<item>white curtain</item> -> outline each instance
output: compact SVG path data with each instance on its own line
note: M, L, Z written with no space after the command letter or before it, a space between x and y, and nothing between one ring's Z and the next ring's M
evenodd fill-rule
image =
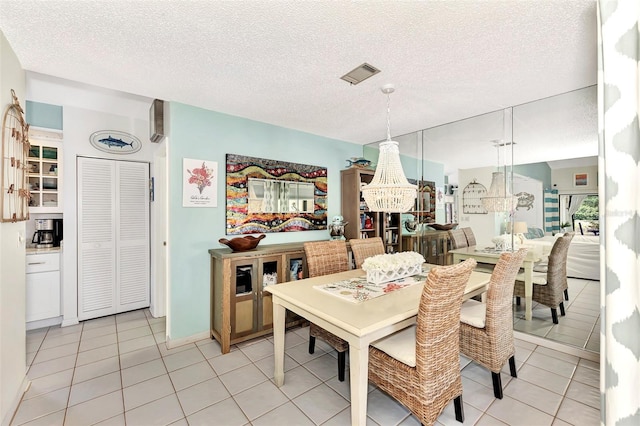
M588 196L586 195L578 195L574 194L569 196L570 201L567 207L567 210L568 218L571 219L575 213L579 208L584 199Z
M598 44L599 184L600 213L601 257L601 352L600 387L602 396L601 423L607 425L640 425L640 419L640 172L639 81L640 37L638 23L640 16L640 0L598 0Z

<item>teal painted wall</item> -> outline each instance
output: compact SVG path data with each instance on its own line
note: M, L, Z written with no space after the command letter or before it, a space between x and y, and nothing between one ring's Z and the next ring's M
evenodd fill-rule
M169 247L170 276L169 281L169 313L168 334L172 340L184 338L209 330L210 294L210 264L209 249L224 247L217 241L225 236L225 155L229 153L322 166L328 169L328 219L340 213L340 171L346 167L346 158L362 156L362 146L198 108L178 103L171 103L169 116L170 130L168 150L169 172ZM218 162L218 206L214 208L182 207L182 158L189 158ZM268 233L260 245L313 240L324 240L329 238L328 230L316 231Z
M552 182L551 177L551 169L546 162L544 163L536 163L521 165L514 165L514 173L524 176L530 177L543 182L543 189L551 189Z
M63 110L62 106L54 105L26 100L26 121L32 126L54 129L63 130Z

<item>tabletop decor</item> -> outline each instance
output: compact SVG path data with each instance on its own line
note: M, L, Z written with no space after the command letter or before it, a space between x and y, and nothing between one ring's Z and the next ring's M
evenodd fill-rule
M232 252L242 252L254 249L265 236L264 234L261 234L256 237L249 235L250 236L239 237L233 238L230 240L223 238L219 239L219 243L226 245L234 251Z
M427 274L431 266L426 264L418 268L418 272L414 275L407 277L396 279L389 282L375 283L368 282L367 276L358 277L327 284L317 285L314 288L328 293L350 302L357 303L372 299L395 291L404 288L425 282Z
M424 257L419 253L411 251L397 253L378 255L367 258L363 263L362 269L367 272L367 282L377 284L383 283L418 274L421 270L421 266L425 261Z

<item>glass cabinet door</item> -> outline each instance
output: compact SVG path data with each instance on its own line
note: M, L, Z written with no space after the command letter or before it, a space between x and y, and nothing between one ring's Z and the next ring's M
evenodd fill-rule
M30 197L29 203L30 211L35 213L42 212L61 212L62 210L60 191L61 191L60 161L61 145L61 134L44 132L36 132L44 139L53 139L50 141L41 141L39 136L35 136L31 138L31 145L29 149L27 166L28 186ZM42 135L46 133L46 137Z

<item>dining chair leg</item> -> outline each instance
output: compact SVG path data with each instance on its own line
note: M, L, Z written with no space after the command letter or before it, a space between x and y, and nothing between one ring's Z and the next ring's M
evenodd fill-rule
M309 341L309 348L308 350L310 354L313 354L315 349L315 339L317 339L313 336L310 336Z
M345 376L346 356L346 351L341 351L343 352L338 352L338 379L341 383L345 380Z
M552 320L554 324L558 324L557 309L555 308L551 308L552 318Z
M492 379L493 383L494 395L496 398L501 399L503 398L503 394L501 380L500 372L496 373L492 372Z
M463 423L464 421L464 413L463 409L462 394L454 399L455 419L459 422Z
M564 292L564 297L567 302L569 299L568 293L568 289L565 289Z
M512 377L517 377L517 374L515 360L515 355L511 357L510 356L509 363L510 369L510 373Z
M562 302L559 304L561 316L565 316L565 314L564 303Z

